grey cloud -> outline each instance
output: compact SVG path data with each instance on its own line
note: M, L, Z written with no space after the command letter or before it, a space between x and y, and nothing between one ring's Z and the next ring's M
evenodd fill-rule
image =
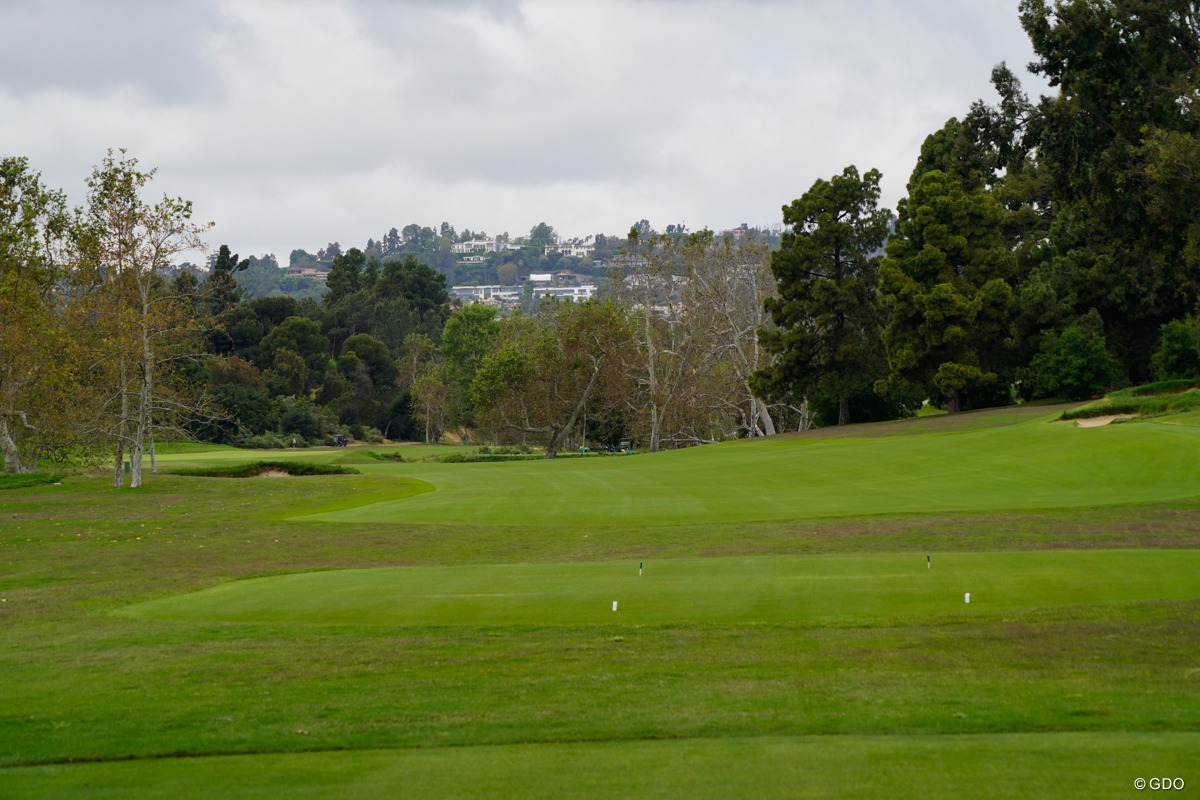
M11 0L0 4L0 87L19 97L53 88L90 94L132 87L160 103L175 103L212 95L216 87L214 72L204 56L203 38L219 27L219 13L211 3L195 0L168 3L133 0L122 2L35 2L31 0Z

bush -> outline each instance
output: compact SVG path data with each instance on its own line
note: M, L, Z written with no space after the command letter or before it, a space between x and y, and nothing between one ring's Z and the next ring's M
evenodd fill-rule
M247 436L242 438L237 442L238 446L256 449L283 449L291 445L291 439L286 440L278 434L272 432L268 432L263 434Z
M284 414L281 420L281 429L285 438L294 435L308 440L315 441L320 439L323 433L321 423L312 412L311 408L305 404L296 404Z
M1161 326L1161 343L1159 349L1152 358L1152 364L1159 380L1187 379L1200 377L1200 319L1189 317L1181 320L1174 320Z
M494 448L487 445L480 446L476 452L480 455L490 455L494 454L503 455L527 455L533 452L531 448L527 445L502 445Z
M1094 309L1060 333L1051 331L1045 334L1040 350L1031 363L1035 378L1035 397L1063 397L1073 400L1084 400L1102 392L1116 380L1119 373L1116 360L1108 353L1099 314Z

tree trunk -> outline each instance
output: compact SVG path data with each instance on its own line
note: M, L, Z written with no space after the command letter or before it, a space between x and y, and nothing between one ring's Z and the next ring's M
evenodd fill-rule
M799 412L800 419L798 423L797 431L803 431L809 429L810 420L808 399L804 397Z
M569 438L572 431L584 410L587 402L601 372L602 359L594 363L592 375L569 419L557 435L553 437L547 449L544 459L552 459L556 457L558 451Z
M546 453L544 457L545 460L550 460L555 458L560 449L563 435L563 431L561 431L552 438L550 444L548 445Z
M959 388L951 388L947 401L947 405L948 413L953 414L958 413L962 411L962 400Z
M848 424L850 420L849 407L849 397L844 395L839 398L839 407L838 426Z
M123 474L124 438L119 438L116 445L114 470L113 487L119 489L124 487Z
M135 429L135 437L131 451L131 488L140 488L142 484L142 463L145 451L147 437L150 431L153 390L153 353L147 328L147 320L149 313L148 303L143 295L141 334L140 383L138 397L137 422Z
M768 408L766 403L762 400L756 397L752 397L752 401L756 407L757 416L765 436L771 436L776 434L776 429Z
M124 488L123 471L123 460L125 451L126 437L129 414L129 407L128 388L126 384L126 366L124 354L121 354L119 374L120 380L120 416L117 427L113 486L118 489Z
M0 448L3 452L4 458L4 472L21 474L33 472L36 464L31 467L26 467L23 461L18 447L10 434L8 427L8 419L0 416Z

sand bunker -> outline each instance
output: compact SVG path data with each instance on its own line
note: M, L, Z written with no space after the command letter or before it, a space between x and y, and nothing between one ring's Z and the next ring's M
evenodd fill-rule
M1133 419L1136 415L1130 414L1119 414L1117 415L1110 415L1079 419L1075 421L1077 427L1097 427L1107 425L1116 420Z
M292 477L289 473L281 470L266 470L256 475L255 477L280 478Z

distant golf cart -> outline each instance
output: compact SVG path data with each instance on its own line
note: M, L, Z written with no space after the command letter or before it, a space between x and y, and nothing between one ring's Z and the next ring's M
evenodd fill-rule
M332 436L331 442L331 446L338 447L344 447L348 445L350 441L350 437L343 434L336 434Z

